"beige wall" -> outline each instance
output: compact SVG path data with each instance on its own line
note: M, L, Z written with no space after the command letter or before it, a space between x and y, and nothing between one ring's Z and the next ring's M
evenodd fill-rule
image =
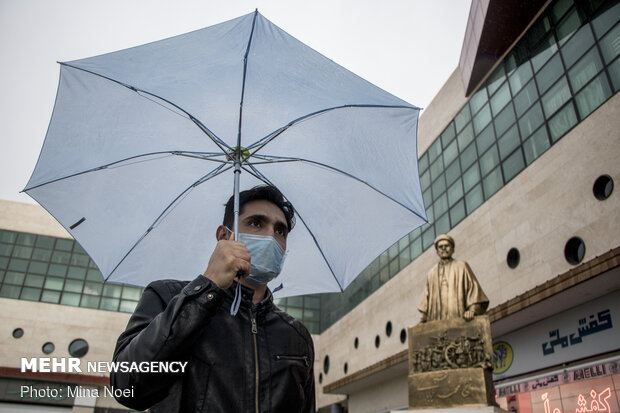
M29 204L4 200L0 200L0 228L3 229L37 234L63 238L71 238L70 234L48 213L40 205Z
M620 161L620 134L620 94L617 94L533 163L450 232L456 241L455 257L469 262L488 296L493 307L569 270L572 266L565 260L563 252L566 241L573 236L580 236L586 243L585 262L620 245ZM330 372L324 377L323 386L344 378L343 365L347 361L350 375L407 348L398 339L400 329L418 323L419 315L416 309L424 286L426 274L437 260L434 250L429 249L362 303L323 333L317 351L317 358L330 357ZM592 192L593 181L602 174L609 174L617 185L611 197L603 202L595 199ZM515 270L509 269L506 263L506 254L511 247L519 248L522 262ZM368 388L358 394L349 395L349 404L354 406L356 397L381 399L384 395L377 389ZM392 321L394 333L389 338L384 334L387 320ZM374 344L376 334L381 337L381 346L377 349ZM353 345L355 337L359 337L360 344L357 350ZM444 128L437 123L433 130L440 131ZM319 398L319 407L328 404Z

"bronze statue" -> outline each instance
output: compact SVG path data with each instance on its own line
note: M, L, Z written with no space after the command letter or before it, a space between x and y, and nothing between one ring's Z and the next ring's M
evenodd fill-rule
M437 237L434 243L435 249L441 261L429 272L424 293L418 309L421 313L420 323L429 321L462 318L468 321L472 320L475 316L483 314L488 307L489 301L479 284L472 270L466 262L454 260L452 256L455 245L453 238L445 234Z

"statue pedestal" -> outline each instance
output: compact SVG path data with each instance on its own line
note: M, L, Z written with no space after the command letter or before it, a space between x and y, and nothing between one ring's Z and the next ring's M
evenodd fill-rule
M389 413L401 413L405 412L424 413L508 413L499 407L495 406L476 406L474 407L462 407L448 408L426 409L416 409L404 410L392 411Z
M480 316L469 322L459 319L440 320L420 324L409 328L409 408L418 411L430 409L435 413L442 410L453 412L470 411L482 412L482 408L489 412L496 407L492 376L492 342L488 317Z

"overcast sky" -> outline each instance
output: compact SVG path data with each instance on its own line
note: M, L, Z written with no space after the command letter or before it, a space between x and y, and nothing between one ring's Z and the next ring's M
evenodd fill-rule
M30 197L19 193L25 186L36 163L52 112L59 74L58 61L69 61L126 48L195 30L249 13L258 8L261 14L295 37L341 65L414 105L426 107L458 64L471 0L316 0L310 1L278 0L0 0L0 199L34 203Z

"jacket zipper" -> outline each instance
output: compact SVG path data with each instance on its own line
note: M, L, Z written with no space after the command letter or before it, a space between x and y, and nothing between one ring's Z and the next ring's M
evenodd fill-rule
M255 371L255 412L259 413L259 365L258 354L257 333L258 333L256 320L255 316L250 308L250 315L253 337L254 349Z
M306 367L309 367L309 363L308 358L307 356L297 356L279 355L275 355L275 359L278 360L296 360L303 361Z

